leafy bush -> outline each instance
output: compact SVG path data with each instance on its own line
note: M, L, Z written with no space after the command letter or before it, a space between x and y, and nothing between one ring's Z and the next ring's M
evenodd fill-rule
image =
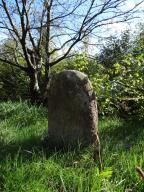
M144 34L142 29L133 41L130 38L130 34L127 30L121 37L114 37L110 39L106 45L104 45L100 53L93 58L89 57L88 53L84 52L76 55L63 61L58 65L54 66L51 70L51 76L58 72L67 69L78 70L87 74L91 81L95 91L98 103L99 114L104 115L110 115L119 114L125 116L139 116L141 119L144 115L144 75L143 77L144 71ZM2 65L0 75L0 89L1 95L0 99L16 99L20 98L25 99L29 99L28 86L28 78L20 70L6 65Z
M144 53L139 52L139 54L135 54L135 52L130 51L133 52L128 54L124 57L118 62L114 63L112 68L106 68L95 59L90 59L86 53L78 54L70 60L65 61L61 66L61 68L54 68L54 72L66 69L74 69L86 73L89 77L93 85L97 97L99 112L99 114L104 115L109 115L118 114L124 117L131 116L136 116L143 117L144 107L144 101L143 97L144 91L143 86L144 88L144 78L143 74L144 70Z
M24 73L19 69L6 65L2 63L0 70L0 100L9 100L7 99L16 100L21 98L23 99L27 99L29 98L28 87L28 79Z

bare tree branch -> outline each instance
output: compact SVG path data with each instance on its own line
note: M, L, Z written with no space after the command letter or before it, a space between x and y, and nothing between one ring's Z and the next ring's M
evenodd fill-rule
M70 56L74 49L80 47L83 41L85 44L85 39L91 35L95 35L95 38L99 38L97 34L99 29L112 24L117 23L125 22L137 17L138 8L144 1L144 0L139 0L134 6L129 8L124 6L129 0L76 0L28 0L30 1L22 0L12 0L13 4L11 7L10 1L1 0L0 5L0 30L6 35L7 39L11 39L16 45L12 50L10 46L7 52L2 51L4 55L0 54L0 61L4 62L14 67L18 67L22 70L26 71L30 78L34 78L31 84L35 83L34 89L39 90L38 85L38 75L42 75L45 71L45 79L49 80L49 68L57 64L64 59ZM20 62L21 58L24 58L26 66L25 68ZM2 45L6 47L6 40ZM13 56L13 61L9 59ZM94 41L92 44L96 44Z
M1 61L5 63L18 68L22 70L23 71L28 72L28 69L27 68L20 65L14 63L6 59L4 59L0 58L0 62Z

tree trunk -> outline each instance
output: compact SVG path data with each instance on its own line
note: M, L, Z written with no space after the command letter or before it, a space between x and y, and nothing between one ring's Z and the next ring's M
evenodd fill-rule
M50 69L49 64L46 64L45 67L45 78L44 76L45 80L44 78L43 94L42 93L43 100L43 104L47 106L48 104L48 91L50 84Z
M30 82L29 88L30 92L30 96L32 104L37 104L41 102L40 91L39 82L38 78L39 80L38 76L38 72L36 70L32 69L29 74Z

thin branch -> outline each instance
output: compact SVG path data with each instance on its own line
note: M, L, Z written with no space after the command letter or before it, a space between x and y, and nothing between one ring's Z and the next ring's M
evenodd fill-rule
M2 1L3 7L7 16L11 26L15 34L18 38L20 41L20 37L18 32L13 22L9 12L5 1L3 0Z
M26 67L24 67L20 65L14 63L6 59L0 58L0 61L4 62L5 64L9 64L10 65L18 68L26 72L28 72L28 68Z

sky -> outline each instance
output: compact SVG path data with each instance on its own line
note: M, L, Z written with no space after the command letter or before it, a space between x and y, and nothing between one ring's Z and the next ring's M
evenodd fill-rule
M122 32L124 32L126 30L130 30L130 31L132 34L138 31L139 24L138 26L138 24L142 22L144 25L144 0L142 3L138 8L139 12L136 16L138 17L134 19L129 21L130 22L117 23L113 23L115 24L105 26L105 29L103 35L105 37L108 37L113 35L118 36L120 36ZM89 52L92 56L93 55L97 52L97 54L100 50L101 44L102 46L105 42L105 38L104 39L99 41L98 43L98 47L94 46L90 46L89 48ZM126 9L130 9L134 7L136 3L141 2L138 0L128 0L125 6L123 6L128 8ZM92 37L91 42L93 42L96 40L93 38Z
M142 11L143 9L143 15L142 13L137 16L141 17L138 19L133 20L133 22L129 22L128 24L124 23L117 23L116 25L116 23L112 25L107 26L107 29L111 29L112 27L112 32L119 32L123 31L128 28L130 27L133 28L135 27L135 24L141 21L144 21L144 0L143 1L143 3L139 6L139 10L140 10ZM127 0L127 1L124 7L128 7L126 8L129 9L133 7L135 7L133 6L141 0ZM0 39L3 39L1 38L6 37L5 35L1 33L1 30L0 32Z
M103 31L103 36L109 36L114 34L119 35L119 34L127 29L131 29L129 30L134 31L137 29L137 23L142 22L140 21L144 21L144 12L142 14L142 12L136 15L140 18L138 18L133 20L128 21L130 22L124 23L113 23L115 24L105 26L104 30ZM127 0L126 6L125 4L123 8L124 9L128 9L132 8L135 4L139 2L141 0ZM0 40L2 40L8 37L0 31ZM143 2L139 7L139 11L144 11L144 1ZM89 50L92 52L93 51L95 52L96 51L93 47ZM96 42L95 41L92 37L91 40L92 42ZM101 34L101 29L99 34L100 36Z
M139 18L134 19L130 21L127 23L116 23L112 25L107 26L107 27L109 30L112 29L111 33L120 33L126 30L127 29L133 30L132 31L137 29L137 24L144 21L144 0L141 5L138 7L140 8L138 8L141 13L137 14L137 15ZM134 7L135 3L137 3L140 1L136 0L128 0L125 6L129 9L132 9L130 8ZM142 12L143 10L143 14Z

